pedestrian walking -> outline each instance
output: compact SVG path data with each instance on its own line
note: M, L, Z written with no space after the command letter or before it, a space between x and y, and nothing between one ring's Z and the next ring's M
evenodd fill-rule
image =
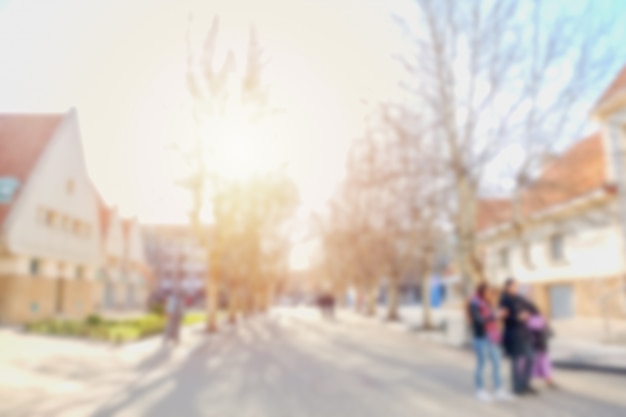
M508 400L512 397L503 389L501 373L500 333L498 313L494 308L490 290L487 284L483 283L478 286L474 295L469 302L469 313L473 337L473 348L476 355L476 366L474 378L477 399L488 402L493 398L485 388L484 377L485 366L488 360L491 366L493 390L495 398L499 400Z
M499 303L501 313L504 318L504 328L502 341L502 345L506 354L510 361L511 367L512 387L515 394L518 395L537 394L536 390L530 386L534 358L534 354L531 342L530 333L526 323L529 317L529 313L527 309L527 303L518 293L516 280L512 279L508 279L505 284L504 292Z
M534 356L532 375L535 378L544 380L549 387L555 389L556 385L553 379L553 373L551 360L548 347L551 331L548 323L534 303L526 299L527 303L527 309L530 315L526 323L529 330Z
M173 342L176 346L179 342L180 338L180 329L182 320L184 313L184 300L180 290L177 288L172 290L166 299L165 309L167 320L164 338L164 343Z

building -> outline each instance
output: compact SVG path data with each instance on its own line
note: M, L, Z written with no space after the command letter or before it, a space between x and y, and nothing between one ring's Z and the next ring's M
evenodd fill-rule
M102 281L101 302L102 310L135 309L145 307L148 297L148 277L149 271L145 254L141 229L136 219L122 219L114 208L110 208L100 201L99 209L101 236L101 249L103 257L100 276Z
M100 244L99 212L97 196L87 174L76 111L72 110L62 115L26 115L10 114L0 115L0 320L5 323L20 323L59 315L72 317L85 315L96 310L99 304L97 273L101 259Z
M202 247L188 225L152 225L143 227L143 234L146 247L147 261L153 272L155 281L154 286L154 291L157 295L166 293L176 286L180 286L186 294L193 298L198 299L202 297L205 284L205 278L208 273L207 253Z
M484 199L479 206L478 224L486 274L493 282L500 283L508 276L516 277L529 292L541 308L554 318L577 316L626 315L625 292L626 266L625 223L619 213L622 208L617 190L619 181L625 173L626 161L619 161L616 146L626 147L626 67L597 102L593 113L601 127L599 132L579 141L561 155L548 162L532 185L524 190L514 206L510 199Z

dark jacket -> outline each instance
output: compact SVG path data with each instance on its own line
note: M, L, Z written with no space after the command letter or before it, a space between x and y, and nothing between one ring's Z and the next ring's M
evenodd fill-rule
M482 312L479 303L475 300L470 300L468 309L469 309L470 324L474 338L483 338L487 337L487 331L486 326L491 322L495 321L496 319L493 313L486 315Z
M504 294L501 299L499 304L500 308L506 309L508 314L504 321L504 325L502 343L503 348L507 356L512 357L518 356L522 354L527 346L531 343L530 333L523 321L519 319L519 315L527 309L523 298L519 296Z

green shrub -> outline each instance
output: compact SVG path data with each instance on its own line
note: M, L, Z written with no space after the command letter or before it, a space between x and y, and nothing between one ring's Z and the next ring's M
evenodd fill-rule
M25 330L33 333L68 336L81 337L118 343L131 341L162 333L166 325L166 317L156 313L151 313L137 318L122 320L108 320L96 315L92 315L81 321L63 320L48 320L30 323L25 326ZM199 323L205 320L205 313L188 313L183 320L183 324L187 325Z
M85 320L85 324L88 326L98 326L102 324L104 320L100 316L96 314L93 314L88 316Z

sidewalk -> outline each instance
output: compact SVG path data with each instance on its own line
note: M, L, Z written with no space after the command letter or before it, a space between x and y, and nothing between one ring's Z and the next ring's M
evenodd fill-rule
M555 335L550 344L550 352L555 366L566 368L591 370L626 374L626 344L623 337L626 333L626 321L610 321L612 339L612 343L608 343L605 325L602 319L569 319L551 322ZM467 346L467 332L465 320L462 310L442 309L433 309L432 314L433 323L438 330L426 332L420 330L422 323L422 309L418 305L400 308L401 321L387 324L395 327L399 330L417 332L421 338L460 348ZM378 315L379 320L385 321L385 308L379 308Z

